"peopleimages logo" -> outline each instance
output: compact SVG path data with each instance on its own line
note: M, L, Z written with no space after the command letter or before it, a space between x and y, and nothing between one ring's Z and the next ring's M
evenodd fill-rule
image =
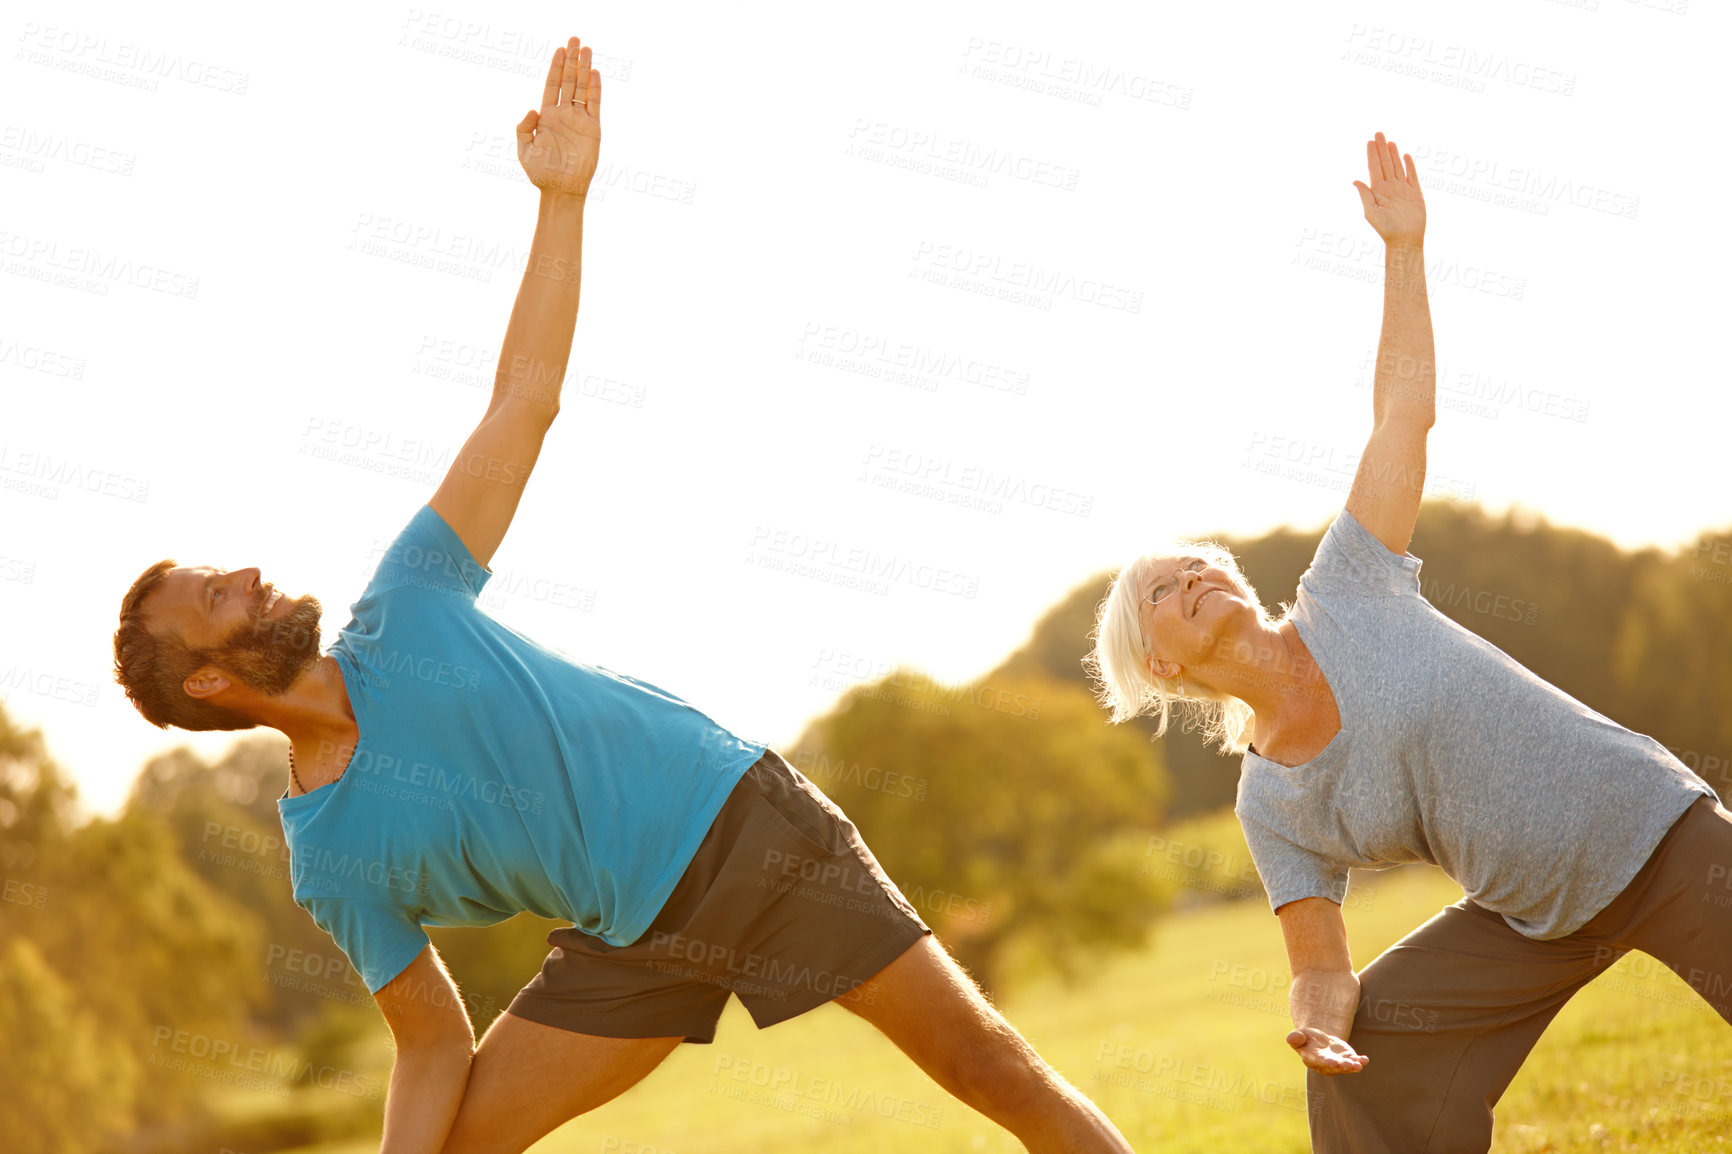
M973 599L978 593L979 577L930 563L821 536L759 524L748 544L747 563L842 584L858 584L878 594L886 593L890 582L909 585L915 588Z
M310 887L329 889L328 883L340 878L364 881L369 885L391 891L414 893L424 897L431 893L431 878L418 870L389 865L382 861L357 857L316 847L311 851L295 853L291 870L298 881L313 873L318 877L306 879Z
M379 783L394 783L408 789L425 790L447 799L501 806L537 816L543 813L546 806L546 796L542 791L519 788L498 780L481 778L475 774L418 761L409 762L402 758L362 748L355 752L346 772Z
M418 655L410 651L389 649L379 645L362 643L353 646L352 651L357 662L366 671L377 675L404 674L429 683L474 692L479 690L480 670L426 655Z

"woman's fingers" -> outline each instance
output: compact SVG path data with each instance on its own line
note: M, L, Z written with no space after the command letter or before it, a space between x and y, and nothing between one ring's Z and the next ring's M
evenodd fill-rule
M1336 1050L1332 1051L1324 1056L1333 1063L1336 1070L1346 1072L1356 1072L1364 1067L1368 1060L1363 1056L1356 1053L1344 1043Z
M1388 141L1380 131L1367 145L1368 170L1370 175L1370 185L1374 187L1381 181L1387 181L1403 183L1417 190L1419 182L1416 166L1411 155L1401 153L1393 141Z
M558 101L561 75L564 62L564 47L555 50L545 82L542 107L547 108L557 105Z
M587 98L591 75L591 64L592 52L590 48L584 47L579 52L577 72L573 92L573 99L576 103L587 104Z
M1326 1074L1358 1072L1369 1062L1368 1058L1353 1051L1349 1044L1314 1028L1296 1028L1287 1035L1287 1043L1296 1050L1308 1067Z
M1380 180L1403 181L1418 188L1417 172L1411 155L1404 156L1393 141L1388 141L1380 131L1373 140L1367 142L1368 166L1371 183L1375 184Z
M580 38L571 37L566 45L556 48L545 80L542 101L543 110L559 106L583 106L594 116L600 100L600 74L592 68L592 49L581 46Z
M571 37L566 47L561 79L561 103L570 105L576 98L576 84L580 51L580 40L576 37Z

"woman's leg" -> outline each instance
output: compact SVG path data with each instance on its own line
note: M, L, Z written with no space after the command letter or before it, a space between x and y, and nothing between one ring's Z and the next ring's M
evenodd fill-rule
M1625 894L1584 929L1623 949L1636 948L1666 964L1726 1020L1732 1023L1732 814L1706 797L1692 806L1675 826Z
M1675 970L1723 1016L1732 1019L1732 815L1706 797L1682 814L1626 889L1584 926L1565 938L1534 942L1511 928L1498 916L1465 899L1439 914L1373 962L1361 975L1361 1001L1350 1041L1374 1060L1360 1073L1330 1076L1307 1073L1315 1151L1481 1151L1489 1148L1493 1108L1544 1029L1574 992L1633 948L1652 954Z
M1462 1154L1490 1149L1493 1108L1551 1019L1581 986L1615 962L1620 953L1572 937L1546 942L1531 940L1510 927L1501 917L1466 899L1446 908L1361 971L1361 998L1349 1041L1370 1060L1363 1071L1329 1076L1306 1071L1313 1151L1402 1154Z

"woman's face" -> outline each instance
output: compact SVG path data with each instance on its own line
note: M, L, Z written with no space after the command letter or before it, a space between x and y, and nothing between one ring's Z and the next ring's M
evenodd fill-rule
M1188 666L1199 663L1216 649L1218 639L1236 631L1236 618L1256 612L1247 591L1239 585L1232 573L1195 556L1177 555L1156 559L1147 569L1140 595L1140 621L1154 673L1170 678L1169 665Z

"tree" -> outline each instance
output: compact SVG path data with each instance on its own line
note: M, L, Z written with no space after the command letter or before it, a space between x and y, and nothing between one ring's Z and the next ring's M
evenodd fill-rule
M1616 618L1617 633L1609 666L1621 707L1642 722L1631 726L1656 738L1726 798L1732 787L1732 714L1724 706L1732 692L1732 528L1672 558L1657 560L1645 567Z
M178 859L173 836L149 813L69 827L76 800L36 731L19 732L0 709L0 837L7 869L0 881L0 959L0 1020L16 1027L0 1051L7 1096L34 1100L33 1124L5 1131L8 1149L94 1141L100 1131L154 1123L180 1123L196 1116L208 1082L162 1062L177 1031L239 1045L257 1040L248 1030L248 1011L261 999L252 959L257 955L258 920L249 910L213 891ZM90 1108L72 1121L61 1115L93 1087L107 1095L103 1109ZM43 1041L39 1056L20 1040L62 1028L66 1035Z
M256 970L260 925L254 913L214 892L178 860L171 835L157 823L134 814L115 821L98 819L70 834L62 852L41 862L47 893L44 908L26 931L81 1007L102 1022L104 1031L127 1046L144 1068L138 1115L145 1121L176 1119L194 1113L205 1085L193 1076L171 1070L165 1060L175 1036L201 1036L243 1047L261 1041L249 1024L251 1011L263 998Z
M988 987L1040 955L1069 977L1095 947L1139 945L1155 912L1152 890L1142 871L1143 842L1160 820L1168 784L1157 750L1138 732L1106 726L1089 694L1074 685L1032 677L945 687L913 671L899 670L875 684L854 688L808 729L789 759L846 810L893 880L962 962Z
M0 1097L0 1130L10 1154L95 1154L107 1136L128 1124L141 1069L122 1043L92 1013L80 1006L72 989L57 977L47 960L28 938L17 937L0 944L0 1057L0 1081L7 1089Z
M12 876L29 871L43 847L60 841L77 822L79 814L76 788L48 755L40 731L18 729L0 703L0 875Z

